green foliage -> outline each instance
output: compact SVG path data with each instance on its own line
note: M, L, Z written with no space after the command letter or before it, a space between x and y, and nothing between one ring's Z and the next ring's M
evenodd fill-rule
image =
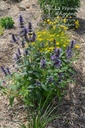
M4 29L0 24L0 35L3 35Z
M57 48L67 49L66 48L69 44L70 40L70 36L67 34L66 33L67 28L68 29L65 25L64 21L58 17L54 19L56 20L52 21L53 20L48 19L45 21L44 22L43 27L46 29L40 30L39 30L35 33L37 33L37 39L35 39L39 42L43 42L44 46L45 47L41 49L43 50L50 51L54 49L53 45L53 41L55 38L56 43L55 41ZM48 43L49 41L50 45L49 47Z
M72 62L73 58L72 59L73 52L73 48L75 44L75 42L73 39L70 43L69 46L63 49L57 46L56 41L55 39L50 42L49 41L49 36L48 39L48 44L47 41L45 46L42 41L39 40L39 38L35 40L35 34L33 30L32 32L32 27L31 23L29 23L29 27L28 32L26 28L22 28L23 26L23 21L20 15L20 24L21 26L20 37L17 38L20 39L20 46L23 46L23 53L21 53L21 51L19 48L19 39L18 42L16 38L13 33L12 37L15 44L18 45L18 51L16 54L16 59L15 72L11 73L10 73L9 69L4 69L2 66L1 68L4 73L9 80L10 82L10 86L8 86L7 85L6 90L9 97L11 107L12 106L14 99L14 97L17 97L23 100L26 106L28 106L28 105L35 108L37 107L40 100L41 98L42 100L42 105L49 95L48 104L55 96L60 100L64 94L65 87L66 87L68 83L72 81L71 79L71 75L73 74L72 66ZM25 44L23 45L21 44L22 41ZM6 75L9 74L11 75Z
M21 128L45 128L48 124L50 122L60 116L61 115L58 115L57 111L58 113L58 108L59 104L58 106L54 106L54 103L53 102L55 98L47 105L48 101L49 97L48 99L49 95L44 102L42 106L41 102L41 98L40 101L38 104L38 106L36 110L31 109L33 110L29 110L28 121L29 122L28 125L29 126L27 126L23 124L22 123Z
M19 62L19 66L17 67L18 71L14 73L11 77L12 82L10 86L9 85L8 90L10 90L10 95L13 95L14 97L18 96L19 97L24 101L26 105L35 106L37 106L40 99L42 99L42 103L43 103L50 93L52 93L51 94L48 101L50 102L54 96L56 96L60 99L61 98L63 94L63 90L67 84L70 80L70 73L72 73L71 66L71 60L69 64L67 60L66 61L65 53L63 50L61 54L61 59L62 63L61 66L56 68L57 67L53 66L53 63L50 58L54 52L54 50L52 53L46 52L42 52L41 54L40 50L38 53L38 49L41 49L41 46L39 45L37 45L34 47L30 44L28 48L29 54L28 56L24 56L21 58L21 62ZM41 60L44 57L46 61L46 64L44 68L40 66ZM12 100L10 97L10 102L12 106Z
M42 17L46 19L49 18L53 18L59 15L64 17L67 16L75 16L76 12L77 12L78 8L80 5L80 0L67 0L69 1L65 0L39 0L40 6L42 10L43 14L44 17Z
M1 18L0 21L1 26L6 29L9 29L14 27L14 22L12 18L10 17L4 17L6 18Z

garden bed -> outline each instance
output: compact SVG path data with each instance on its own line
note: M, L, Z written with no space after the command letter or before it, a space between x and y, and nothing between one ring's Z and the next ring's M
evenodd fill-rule
M61 116L59 117L51 123L49 125L50 127L59 128L84 128L85 126L85 102L84 104L85 96L85 86L84 88L85 82L85 39L85 4L84 0L81 0L81 7L77 15L78 18L80 22L80 26L77 30L73 31L69 31L72 37L72 39L74 39L79 43L80 47L81 47L79 51L80 53L78 61L75 63L74 64L74 68L75 68L77 72L77 76L75 76L76 82L75 84L70 84L68 90L67 89L67 94L63 99L63 101L61 105L60 103L58 115L59 114L61 114ZM10 0L5 1L1 0L0 3L2 5L0 9L0 15L1 17L6 16L12 16L12 17L16 23L15 24L15 29L7 30L5 31L3 36L0 36L0 66L3 65L10 65L8 66L12 67L13 63L12 59L15 52L16 48L10 41L11 33L19 31L18 30L18 23L16 19L18 19L18 15L21 14L23 14L25 21L32 21L34 29L35 28L37 28L37 24L40 20L40 12L38 4L37 6L37 1L33 0L31 3L29 0L29 2L25 0L21 2L22 4L20 5L19 3L15 2L10 2ZM18 128L19 121L26 123L27 119L25 113L26 115L25 107L24 107L21 102L20 105L16 103L14 109L12 110L9 108L7 99L3 96L1 96L0 99L0 127L3 128L7 127L14 128L12 127ZM1 79L3 77L2 73L0 72ZM24 110L24 114L23 112Z

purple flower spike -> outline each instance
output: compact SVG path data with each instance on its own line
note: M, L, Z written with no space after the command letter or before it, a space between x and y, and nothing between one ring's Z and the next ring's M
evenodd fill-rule
M60 58L61 49L55 49L55 51L53 55L51 56L51 60L53 61L57 61L55 60Z
M46 66L46 59L45 61L44 56L41 60L40 65L41 68L45 68Z
M55 49L55 56L59 58L60 56L60 54L62 50L60 49Z
M20 56L17 52L16 54L15 61L19 61L20 57Z
M27 35L28 32L26 28L25 27L23 28L22 29L19 34L21 35L19 36L23 36Z
M74 40L71 41L71 47L70 45L71 49L75 47L74 46L76 43L76 41Z
M66 56L67 58L71 58L72 56L72 50L70 46L68 46L66 52Z
M26 28L23 28L21 32L21 36L24 36L25 40L28 41L30 40L28 38L27 35L28 32Z
M32 25L30 21L28 24L28 31L31 32L32 32Z
M21 43L22 48L26 47L25 46L25 44L23 40Z
M10 68L6 68L8 74L11 75L11 73L9 69Z
M28 32L26 28L24 28L24 35L27 35Z
M14 36L16 35L12 34L12 42L16 42L14 43L18 44L17 40L19 40Z
M18 41L17 40L14 34L12 34L12 41L14 42Z
M29 39L26 34L24 37L27 42L29 42Z
M54 65L57 69L58 68L61 66L61 60L57 59L56 60L54 63Z
M23 28L24 26L24 21L22 15L20 15L19 18L20 27Z
M20 49L18 47L18 54L21 55Z
M3 66L1 66L1 68L2 72L6 75L4 76L7 76L7 73Z
M32 39L33 43L36 39L36 35L33 31L33 35Z
M51 58L52 61L55 61L56 60L56 56L54 55L52 55Z
M53 62L53 66L55 66L57 68L61 66L61 60L58 58L60 58L60 54L62 50L60 49L55 49L54 53L51 57L51 59Z

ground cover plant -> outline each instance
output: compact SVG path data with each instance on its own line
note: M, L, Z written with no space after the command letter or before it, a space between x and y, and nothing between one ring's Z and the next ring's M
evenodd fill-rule
M1 26L6 29L9 29L14 27L14 22L12 18L10 17L4 17L6 18L1 18L0 21L0 26Z
M11 42L18 47L14 58L15 60L15 65L12 66L15 68L13 74L11 71L8 67L1 66L2 71L6 77L10 82L10 84L4 80L2 81L1 88L2 88L4 93L6 93L9 99L11 107L13 103L15 97L19 98L23 101L26 106L29 106L35 109L39 106L39 102L42 106L43 105L46 99L48 99L46 103L48 105L52 99L56 96L57 99L60 100L64 94L65 87L66 87L68 83L72 81L71 77L74 72L72 69L72 63L74 59L73 55L75 56L74 51L76 51L75 47L76 45L76 41L74 40L69 41L71 42L66 41L67 43L65 47L63 45L63 40L65 40L61 38L64 37L68 40L68 38L64 33L63 29L60 29L60 31L56 32L54 28L50 25L52 32L49 33L47 37L46 33L47 35L46 29L43 33L38 31L36 32L37 34L32 30L32 26L31 22L29 22L27 27L26 25L25 27L23 18L20 14L19 20L20 26L20 30L19 34L16 35L12 34L12 38ZM52 36L55 31L56 35L52 37L50 39L49 35ZM42 35L44 36L42 37L38 37ZM4 82L5 86L4 88L3 84ZM53 32L53 28L54 30L54 32ZM51 39L52 38L52 40L48 40ZM59 40L56 39L59 38Z

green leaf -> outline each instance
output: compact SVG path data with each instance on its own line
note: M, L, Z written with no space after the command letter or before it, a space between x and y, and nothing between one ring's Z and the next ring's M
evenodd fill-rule
M13 84L10 86L8 86L8 89L12 90L14 92L15 90L16 92L19 86L19 82L17 82L17 85Z
M34 87L35 86L32 85L28 86L28 89L33 89Z
M18 79L20 78L20 74L19 73L15 73L15 78Z
M14 100L14 96L10 96L9 101L10 103L11 108L12 107Z
M0 85L0 89L3 90L1 89L6 89L4 87Z
M27 127L23 124L22 123L21 128L25 128Z
M46 91L47 91L47 89L46 85L42 84L41 83L42 88Z

